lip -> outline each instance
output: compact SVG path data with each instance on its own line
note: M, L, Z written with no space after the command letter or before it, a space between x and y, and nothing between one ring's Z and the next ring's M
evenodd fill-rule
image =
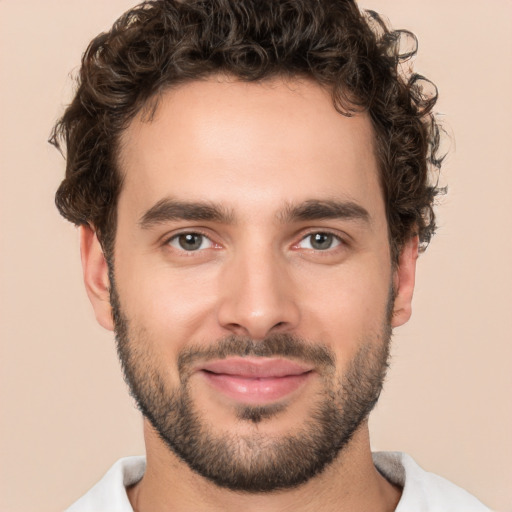
M211 387L232 399L238 402L250 404L268 404L285 398L302 386L313 375L313 367L285 359L267 358L243 358L238 357L207 362L196 369L202 375Z

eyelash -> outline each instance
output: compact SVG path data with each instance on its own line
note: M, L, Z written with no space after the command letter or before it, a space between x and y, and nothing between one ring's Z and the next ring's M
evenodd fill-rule
M207 249L222 247L220 245L213 241L209 235L199 230L194 230L192 231L185 231L174 234L165 240L164 245L166 246L170 246L184 255L192 255ZM314 230L302 236L298 242L292 245L292 249L301 250L300 244L309 238L315 235L324 235L332 238L335 243L334 247L329 247L323 250L312 247L304 249L320 254L332 254L339 246L347 246L348 244L346 240L340 236L328 230ZM186 235L193 235L200 236L209 241L214 246L203 249L187 250L183 248L173 247L170 243Z
M177 233L166 239L164 243L165 246L171 246L171 242L177 240L181 237L189 235L194 235L203 237L203 239L207 239L213 246L208 248L215 248L220 247L219 244L215 243L209 235L199 230L194 230L192 231L185 231ZM176 250L182 253L191 255L195 253L200 252L199 250L192 250L188 251L183 248L181 249L172 247Z
M330 254L339 247L348 245L345 239L338 234L332 232L328 230L315 230L308 233L301 237L301 239L297 243L292 246L292 248L300 249L299 245L304 241L311 237L315 235L325 235L333 238L333 241L337 243L334 247L330 247L323 250L321 249L316 249L312 247L306 250L313 251L318 254Z

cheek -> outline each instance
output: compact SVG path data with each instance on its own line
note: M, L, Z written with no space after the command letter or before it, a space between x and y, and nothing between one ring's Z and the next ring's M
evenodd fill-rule
M308 279L304 281L303 290L300 295L306 298L301 301L305 321L309 324L308 333L314 340L316 336L335 348L351 352L355 350L362 340L373 338L381 333L386 321L390 286L390 273L382 272L379 266L368 265L362 268L348 267L335 269L327 275L321 276L310 273Z
M176 271L163 264L155 262L148 264L148 262L125 261L116 271L116 278L119 282L118 289L123 310L134 326L140 326L150 335L152 344L162 345L162 349L176 351L191 341L201 341L201 330L211 329L211 313L214 309L216 292L214 276L192 269Z

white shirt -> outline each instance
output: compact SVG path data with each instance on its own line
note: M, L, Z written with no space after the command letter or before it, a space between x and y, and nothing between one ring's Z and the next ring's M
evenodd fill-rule
M409 455L399 452L375 452L373 456L374 464L382 475L389 481L403 488L402 495L395 512L492 512L466 491L438 475L424 471ZM133 512L132 508L126 493L126 487L139 481L144 474L146 462L144 456L123 458L117 461L97 484L81 498L70 507L65 512Z

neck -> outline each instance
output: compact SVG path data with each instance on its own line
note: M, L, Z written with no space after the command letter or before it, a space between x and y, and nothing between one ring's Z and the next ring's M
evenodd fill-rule
M162 512L170 509L182 512L201 510L207 512L237 512L242 509L246 512L270 512L288 510L296 512L315 512L319 510L330 512L355 512L371 510L375 512L389 512L394 511L399 500L401 491L382 477L373 464L370 448L367 422L362 425L334 462L320 474L296 488L266 493L241 493L218 487L193 471L170 451L145 419L144 430L147 455L147 463L145 475L139 483L128 489L128 496L135 512Z

